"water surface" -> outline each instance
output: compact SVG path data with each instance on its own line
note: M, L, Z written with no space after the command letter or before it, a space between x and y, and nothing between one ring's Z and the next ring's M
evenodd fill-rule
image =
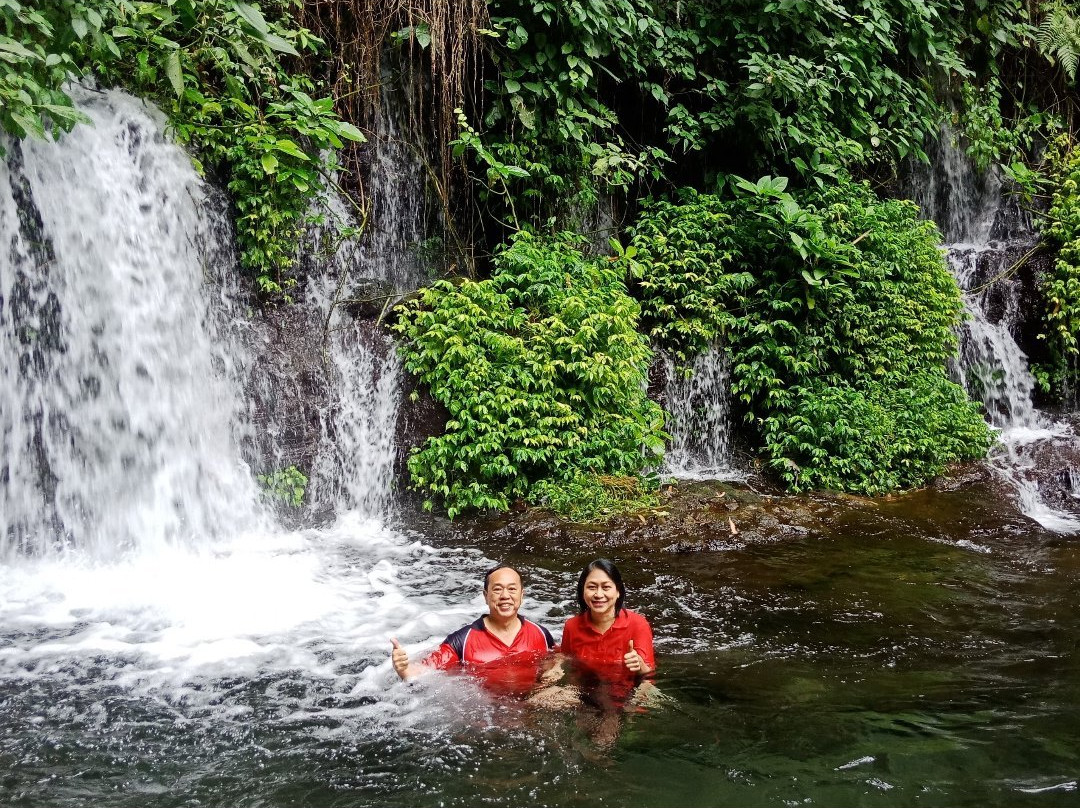
M1080 558L1074 542L992 504L979 488L954 494L926 493L875 505L836 506L828 533L713 552L663 553L622 546L616 555L630 587L631 604L654 622L665 705L626 717L613 746L596 743L579 715L538 711L489 696L466 677L434 675L413 686L397 682L386 660L392 633L418 653L482 610L478 578L492 557L506 558L525 567L531 590L523 612L557 630L569 612L575 572L596 550L493 546L432 526L429 536L368 521L342 522L332 529L238 542L213 554L137 560L87 571L73 561L15 564L0 573L4 607L0 612L0 763L5 803L16 805L546 805L1074 805L1080 771L1080 623L1075 595Z

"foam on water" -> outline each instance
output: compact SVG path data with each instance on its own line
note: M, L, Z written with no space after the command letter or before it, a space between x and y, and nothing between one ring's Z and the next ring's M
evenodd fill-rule
M378 522L349 515L328 530L239 536L210 550L173 548L135 554L107 563L72 557L21 561L0 568L0 628L7 643L0 650L0 676L16 678L69 675L78 680L84 664L102 668L97 677L136 691L232 677L253 677L299 670L307 676L334 679L365 663L363 678L378 692L393 682L387 662L390 636L399 636L414 653L429 648L484 607L477 582L486 562L478 555L442 552L390 530Z

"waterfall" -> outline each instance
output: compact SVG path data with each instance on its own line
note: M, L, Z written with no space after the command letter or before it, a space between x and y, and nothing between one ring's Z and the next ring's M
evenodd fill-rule
M720 348L713 346L708 351L695 357L687 368L678 367L670 355L662 358L664 377L664 402L668 414L667 431L671 437L665 461L665 472L683 478L727 479L740 476L731 468L729 387L729 370L726 356Z
M1044 420L1031 401L1036 382L1029 369L1027 357L1012 335L1021 323L1018 281L1006 271L1024 250L997 242L981 244L955 244L947 246L947 261L965 295L965 310L968 315L960 334L958 375L969 395L976 401L982 401L991 424L1001 430L1020 428L1038 428Z
M476 551L432 548L386 523L400 370L391 344L339 306L337 265L314 279L303 301L265 314L251 310L226 280L236 274L234 249L218 194L198 177L184 151L166 139L162 115L130 95L73 88L76 104L93 120L54 142L3 142L7 155L0 168L0 372L0 681L5 723L30 750L52 742L104 749L98 730L121 743L150 727L167 739L170 761L216 747L215 736L249 732L254 703L269 704L274 722L303 724L305 714L333 715L351 732L393 737L388 725L428 720L426 712L384 697L391 682L388 635L399 637L415 655L473 616L482 605L477 584L490 561ZM251 465L285 465L310 458L316 497L338 518L300 529L285 529L264 506ZM347 268L357 275L386 278L385 265L373 259ZM465 694L432 721L476 709ZM320 718L305 743L327 727Z
M203 541L258 522L261 516L253 480L237 449L243 435L239 348L208 308L206 279L218 270L220 222L211 209L203 184L182 150L164 140L160 117L130 96L75 88L76 99L94 122L71 131L60 143L6 141L7 159L0 167L0 233L7 248L0 256L0 424L2 439L0 463L0 553L82 550L103 557L130 549ZM238 307L218 285L219 306L231 321Z
M966 318L960 329L958 356L952 374L974 400L983 402L989 422L998 432L998 444L990 452L990 467L1016 491L1019 510L1049 529L1068 533L1080 531L1080 517L1048 505L1041 488L1054 467L1065 463L1065 475L1070 481L1075 470L1066 458L1076 452L1078 442L1072 426L1039 411L1033 404L1035 381L1017 337L1021 326L1023 283L1014 269L1037 241L1029 216L1002 194L1002 185L996 171L978 173L947 131L942 134L933 169L923 173L912 194L926 215L936 220L944 235L946 259L964 295Z
M323 226L310 233L309 252L317 257L312 263L305 299L325 325L328 372L333 378L334 402L321 412L322 438L310 492L314 506L356 509L371 516L383 516L392 509L394 470L397 453L396 426L401 399L402 369L393 343L376 324L353 319L352 312L381 317L404 295L430 280L427 232L425 167L405 141L404 95L384 92L373 135L367 191L368 215L361 229L355 210L350 210L339 195L328 190L319 202ZM329 252L318 248L325 244L334 245Z

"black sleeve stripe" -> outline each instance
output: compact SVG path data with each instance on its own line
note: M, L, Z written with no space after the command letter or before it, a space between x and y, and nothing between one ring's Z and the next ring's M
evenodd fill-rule
M446 637L444 643L450 646L457 655L460 662L465 663L465 647L468 635L472 628L472 625L466 625Z

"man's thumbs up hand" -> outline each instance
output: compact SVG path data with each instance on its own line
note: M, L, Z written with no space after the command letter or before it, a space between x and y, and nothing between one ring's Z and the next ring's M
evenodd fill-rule
M400 644L396 638L391 637L392 650L391 659L395 672L403 679L405 679L409 665L408 655L406 651Z

